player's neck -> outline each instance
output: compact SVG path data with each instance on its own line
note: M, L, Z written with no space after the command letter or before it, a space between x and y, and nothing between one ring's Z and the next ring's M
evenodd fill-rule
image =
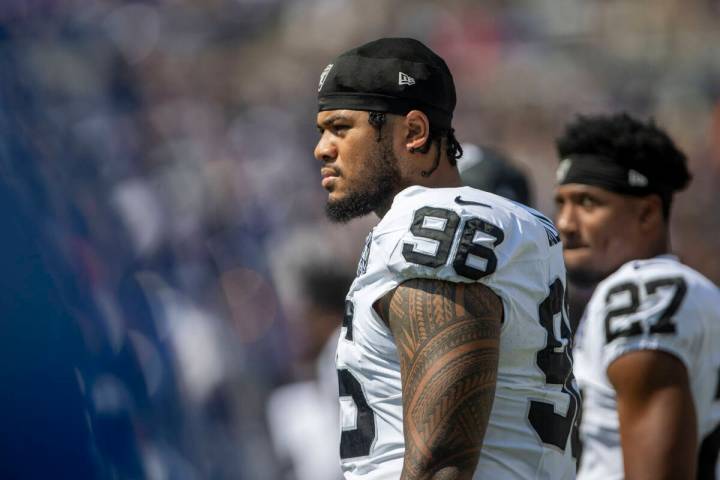
M428 170L424 170L413 176L408 183L411 185L417 185L429 188L451 188L463 186L462 184L458 169L455 165L451 165L445 156L443 156L436 168L428 175L424 175Z
M643 239L634 241L636 247L634 252L630 253L625 260L617 268L630 261L651 259L661 255L666 255L671 253L670 243L668 234L655 236L651 235Z
M666 232L660 232L656 235L651 237L642 244L646 246L645 255L646 258L653 258L662 255L670 254L671 250L670 237L669 232L665 231Z
M376 208L373 212L378 216L381 220L389 210L395 197L400 190L387 197L389 198Z
M383 218L390 208L396 195L406 188L413 186L422 186L428 188L453 188L463 186L457 168L453 166L448 166L444 168L439 168L430 175L426 177L419 175L412 178L405 182L402 182L392 194L381 204L373 211L379 218Z
M432 175L426 178L420 179L425 181L419 184L431 188L453 188L462 186L460 175L456 167L453 166L448 168L440 169Z

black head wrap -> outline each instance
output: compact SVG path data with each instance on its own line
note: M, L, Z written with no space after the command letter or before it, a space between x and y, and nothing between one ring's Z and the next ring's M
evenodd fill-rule
M423 111L434 125L441 129L449 129L456 102L456 96L453 78L444 60L422 43L411 38L382 38L345 52L325 68L321 75L318 90L318 111L345 109L384 112L402 115L413 109Z
M633 168L614 161L613 159L599 155L584 155L574 154L561 160L556 173L558 185L570 184L574 183L595 186L617 193L634 196L643 196L651 194L657 194L662 198L664 212L669 211L669 205L676 187L668 184L659 177L653 169L640 166Z

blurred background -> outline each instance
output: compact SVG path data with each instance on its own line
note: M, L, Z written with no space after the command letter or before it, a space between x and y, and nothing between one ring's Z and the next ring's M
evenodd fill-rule
M575 114L622 110L658 120L688 155L695 182L677 198L672 226L674 248L685 262L719 283L720 187L720 2L716 0L535 0L499 1L223 0L1 0L0 5L0 353L0 478L235 479L337 479L333 344L343 313L343 298L374 217L332 226L324 218L319 166L313 157L317 84L320 72L339 52L381 36L414 36L445 57L454 75L459 99L454 122L458 139L502 151L528 177L536 208L553 216L554 139Z

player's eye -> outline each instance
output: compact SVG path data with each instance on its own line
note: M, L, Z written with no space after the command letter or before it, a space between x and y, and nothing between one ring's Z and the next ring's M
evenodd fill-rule
M580 199L579 203L583 208L590 209L596 206L597 206L598 203L595 198L592 197L588 195L583 195Z
M340 135L346 133L347 129L348 131L350 127L349 125L341 124L333 124L331 128L336 135Z

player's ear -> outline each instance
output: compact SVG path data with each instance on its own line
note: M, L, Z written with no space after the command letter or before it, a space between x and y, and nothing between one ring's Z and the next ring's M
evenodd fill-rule
M653 195L648 195L639 199L639 217L641 228L646 231L648 231L661 226L664 221L662 205L662 201L659 195Z
M412 153L421 149L428 141L430 133L430 125L428 117L422 112L418 110L412 110L405 115L405 124L407 128L406 132L405 143L407 151Z

